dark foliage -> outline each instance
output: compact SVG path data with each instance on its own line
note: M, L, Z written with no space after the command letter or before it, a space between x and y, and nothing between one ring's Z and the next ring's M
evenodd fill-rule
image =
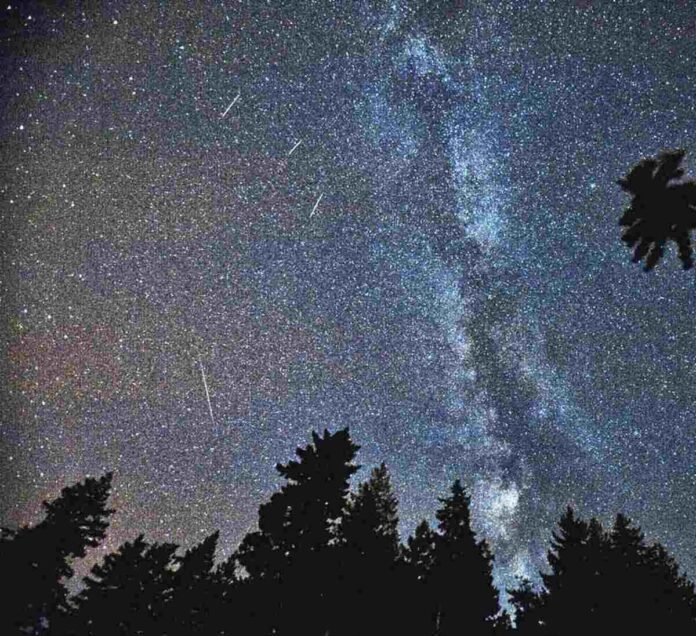
M411 629L405 633L422 634L434 634L436 629L438 614L438 604L431 576L435 560L435 549L437 536L425 519L416 528L413 535L408 537L406 544L402 549L402 561L405 567L401 586L403 590L404 606L404 612L407 617L407 623Z
M678 254L685 270L691 268L693 264L690 232L696 227L696 181L679 181L685 172L680 166L685 155L683 149L661 153L656 159L645 159L638 163L618 184L633 197L630 205L621 218L619 224L626 228L621 238L628 246L634 248L633 261L637 262L645 258L645 271L653 269L663 255L667 241L674 241L678 248Z
M595 633L608 634L693 634L696 626L696 600L693 584L680 574L676 563L660 544L646 545L642 534L624 515L618 515L612 531L606 532L595 518L588 523L576 517L570 507L560 521L559 528L553 535L552 548L548 556L550 571L542 575L543 589L535 591L527 581L510 595L517 610L518 631L521 635L570 636Z
M342 615L341 621L336 621L330 633L338 635L363 634L367 635L389 633L393 628L394 615L398 612L398 561L399 549L397 501L393 493L386 465L373 470L368 481L359 485L357 494L349 499L339 529L339 540L336 550L338 555L341 580L338 590L339 606L360 607L361 611Z
M90 576L85 578L85 588L75 599L76 608L68 632L77 636L104 636L126 634L140 635L158 633L158 628L165 620L165 610L172 599L175 581L173 566L177 546L173 544L148 544L141 535L132 542L125 543L114 553L107 556L102 564L95 565Z
M259 529L247 535L231 558L215 566L217 532L183 553L172 543L148 543L142 535L122 546L93 567L80 592L70 598L63 583L72 573L71 563L104 538L111 512L106 506L112 475L66 488L54 502L44 504L47 516L38 526L3 531L0 541L0 563L12 579L2 610L2 634L52 634L66 636L301 635L332 636L400 634L407 636L491 635L568 636L595 634L696 634L696 596L693 586L661 544L647 544L640 530L621 514L608 532L597 520L583 521L568 507L553 535L547 568L537 589L527 580L509 594L515 618L500 610L492 575L492 556L485 540L478 539L471 526L469 496L459 481L455 481L448 496L440 499L436 530L423 520L403 546L399 543L397 502L385 464L380 465L351 495L348 481L358 468L353 462L357 449L346 429L335 433L313 434L311 445L296 450L298 460L276 467L287 483L259 509Z
M173 589L165 608L167 632L173 634L182 631L193 636L218 633L221 631L213 628L212 620L219 606L217 600L220 596L218 581L214 575L214 560L219 533L215 532L199 544L190 549L182 556L175 556L174 560L177 568L173 580Z
M0 546L0 562L5 573L11 573L12 581L4 593L3 609L0 615L0 633L5 634L39 631L50 622L55 622L68 608L66 591L63 582L73 575L72 563L74 559L84 557L87 549L98 545L105 535L109 517L114 511L106 507L113 477L110 473L99 479L88 478L83 482L63 489L59 497L51 502L42 502L46 517L34 527L23 527L16 531L3 530Z
M497 589L493 586L492 569L492 556L485 540L478 541L471 527L469 503L470 499L458 480L453 483L450 497L440 499L442 506L436 513L439 532L436 536L434 556L430 577L434 595L437 600L437 633L442 636L453 636L460 633L462 625L466 625L468 633L474 635L491 634L494 616L499 610Z
M259 509L259 530L246 536L234 557L250 577L249 584L260 604L250 606L260 625L249 633L295 633L324 635L329 628L333 605L337 597L337 582L333 580L333 573L339 568L338 539L338 523L347 505L350 478L359 468L352 462L358 449L345 429L332 434L325 430L323 437L313 432L313 445L295 450L299 460L275 467L288 483Z

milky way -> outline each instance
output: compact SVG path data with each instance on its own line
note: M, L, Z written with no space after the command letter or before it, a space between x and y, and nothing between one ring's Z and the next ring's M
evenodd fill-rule
M143 531L151 538L189 545L220 528L222 558L255 526L257 508L279 483L273 465L288 459L313 429L350 427L364 469L386 460L398 493L403 533L434 512L448 485L459 476L472 492L476 529L492 543L501 587L541 567L552 526L567 503L605 520L621 509L640 522L648 537L664 541L690 571L696 570L696 335L690 315L696 306L693 272L681 272L674 254L649 275L633 264L619 239L618 217L627 201L615 182L638 160L666 148L696 149L694 68L696 36L693 2L329 2L101 3L101 9L55 8L32 2L2 8L2 269L2 519L7 525L36 521L40 502L82 477L114 470L116 515L104 551Z

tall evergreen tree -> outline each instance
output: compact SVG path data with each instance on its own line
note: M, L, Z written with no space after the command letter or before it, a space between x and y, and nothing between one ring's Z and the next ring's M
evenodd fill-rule
M340 557L340 570L343 580L339 588L342 605L353 608L348 614L342 613L339 620L332 626L331 633L340 634L381 634L393 632L397 609L397 582L396 573L399 550L397 500L392 490L388 471L384 463L373 470L368 480L360 485L356 494L350 498L340 525L338 553Z
M437 539L437 535L430 527L427 521L422 520L415 529L414 534L407 539L407 543L403 553L404 559L413 569L415 579L421 582L425 582L433 567L435 558L435 548Z
M521 579L517 588L508 590L510 602L514 609L515 621L515 633L521 636L534 636L541 635L546 633L543 621L542 609L546 599L546 590L536 590L529 579Z
M659 543L648 545L639 527L633 525L625 515L619 514L608 537L608 545L610 553L605 575L613 593L607 604L607 622L623 629L657 631L673 634L696 633L696 601L693 584L684 576L680 574L676 562Z
M294 460L285 465L278 464L276 469L288 482L259 509L259 530L246 536L235 555L236 561L244 568L263 603L264 610L252 610L259 616L261 632L317 634L324 636L330 610L330 599L335 590L331 583L335 569L335 552L329 549L337 542L337 525L345 508L350 478L359 468L352 463L358 448L351 440L347 428L332 434L325 430L322 437L313 431L311 445L296 450L299 461Z
M88 548L97 546L105 536L109 517L114 511L106 507L112 481L112 474L108 473L99 479L92 478L62 489L60 496L51 502L42 502L46 517L34 527L26 526L15 532L4 532L0 542L0 562L5 572L12 573L13 581L6 591L4 598L5 607L0 616L0 633L14 634L23 631L40 631L48 625L59 622L63 613L67 611L67 593L63 582L73 575L72 564L74 559L84 557Z
M398 502L393 492L388 471L383 462L379 467L373 469L368 480L360 484L357 494L349 499L340 527L340 535L342 542L353 549L356 553L367 557L376 562L391 564L396 560L399 548L398 525Z
M595 521L588 523L576 516L572 508L568 507L560 520L558 529L552 533L552 547L547 556L551 571L542 574L545 591L536 602L531 601L530 605L535 608L534 622L543 627L540 633L552 635L566 634L571 635L585 633L591 624L597 620L599 609L597 602L598 590L597 586L601 584L603 554L602 549L603 542L601 526Z
M528 584L512 593L512 600L517 610L517 625L521 636L579 636L591 633L645 633L692 634L696 629L694 587L679 571L676 563L659 544L647 545L640 529L632 525L624 515L618 515L611 533L605 532L599 522L593 519L588 523L576 517L570 507L559 521L559 530L553 533L552 548L548 556L550 571L542 574L544 590L535 592Z
M136 636L166 634L166 611L171 601L176 578L174 572L176 545L168 543L148 544L140 534L134 541L125 543L114 553L107 555L103 562L92 567L91 574L84 579L85 587L75 599L76 608L67 633L76 636L121 636L125 634Z
M215 626L213 612L218 606L219 589L214 574L214 561L219 532L214 532L201 542L188 550L181 556L175 555L173 561L176 568L172 578L173 589L165 610L168 633L175 634L179 633L192 635L203 634L213 635L220 632Z
M493 618L499 610L497 589L493 586L492 569L493 558L485 540L478 541L471 527L470 510L470 499L458 479L452 486L450 496L439 500L443 505L436 513L439 531L436 539L434 563L431 576L434 592L438 600L437 631L438 636L448 636L461 633L463 626L473 635L490 634L493 627Z
M407 541L401 552L401 560L403 564L401 588L404 596L404 612L409 629L406 633L429 635L434 634L438 612L438 607L431 579L431 574L435 561L435 550L437 535L430 527L427 521L423 520L416 528L413 535L408 537Z

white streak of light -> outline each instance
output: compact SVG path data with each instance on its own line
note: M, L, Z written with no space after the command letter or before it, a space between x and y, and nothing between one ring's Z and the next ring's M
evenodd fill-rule
M226 110L224 112L221 117L224 118L232 107L237 101L240 97L241 93L238 93L238 94L234 99L228 106Z
M201 371L204 386L208 405L210 417L212 423L214 427L215 424L209 392L207 381L203 366L201 361L199 358L199 363Z
M298 146L302 143L302 139L300 139L293 147L288 154L288 156L290 156Z
M318 198L310 214L310 219L317 209L322 198L323 197L323 193L321 193Z

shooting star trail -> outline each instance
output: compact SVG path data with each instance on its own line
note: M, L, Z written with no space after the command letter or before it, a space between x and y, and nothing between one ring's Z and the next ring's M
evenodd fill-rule
M297 149L302 142L302 139L300 139L293 147L288 154L288 157L293 153L295 149Z
M204 386L208 405L210 417L212 423L215 427L215 422L213 414L211 402L207 381L202 362L199 357L199 363L201 371Z
M241 93L238 93L238 94L234 99L228 106L227 108L221 116L221 118L224 118L232 107L237 101L240 97Z
M322 198L323 197L323 193L321 193L318 198L310 214L310 219L317 209Z

